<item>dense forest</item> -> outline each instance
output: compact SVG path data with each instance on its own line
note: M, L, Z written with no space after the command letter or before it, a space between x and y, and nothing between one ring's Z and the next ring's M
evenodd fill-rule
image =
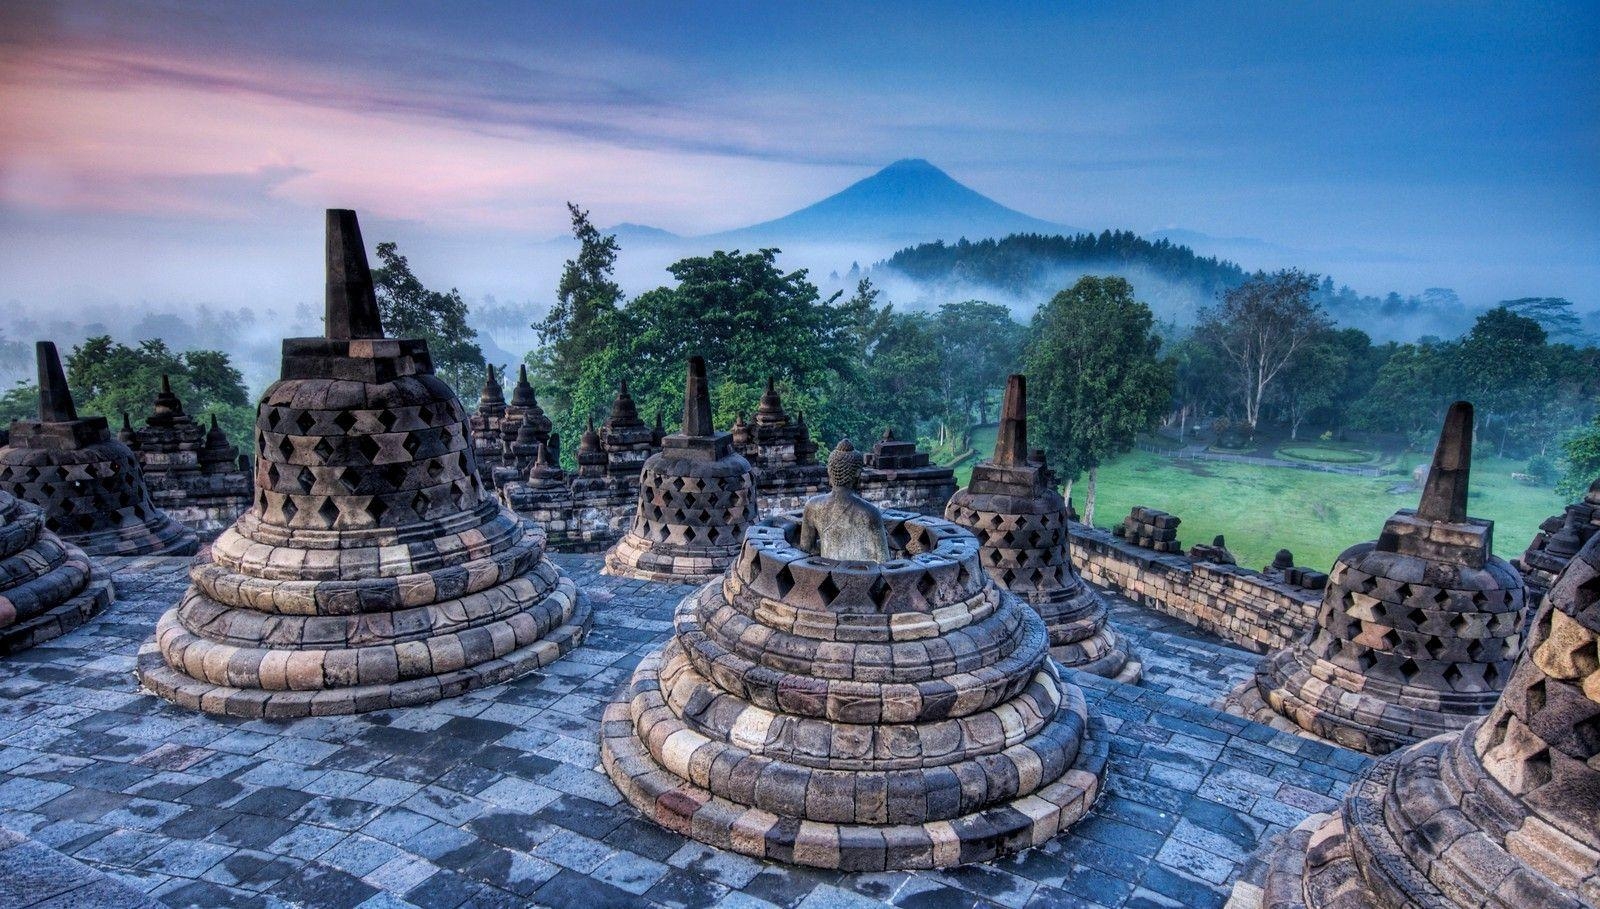
M1016 234L995 240L926 243L902 249L875 266L940 291L957 288L962 293L982 295L986 288L1003 297L1046 299L1084 274L1114 274L1128 278L1160 319L1186 325L1222 293L1245 282L1250 273L1231 261L1197 254L1192 248L1165 239L1149 240L1129 231L1108 231L1071 235ZM1311 298L1338 324L1362 327L1379 340L1409 341L1429 336L1453 337L1464 331L1483 310L1470 308L1449 288L1428 288L1420 294L1364 295L1323 275L1311 291ZM1577 341L1573 335L1559 340Z

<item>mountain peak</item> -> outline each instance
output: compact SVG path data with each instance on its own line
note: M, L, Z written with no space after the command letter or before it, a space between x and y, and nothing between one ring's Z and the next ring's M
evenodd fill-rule
M1027 232L1061 233L1066 228L1027 215L1004 206L966 186L924 158L905 158L893 162L875 173L818 202L782 218L723 235L734 239L758 236L765 242L793 239L828 240L874 238L904 242L971 239Z

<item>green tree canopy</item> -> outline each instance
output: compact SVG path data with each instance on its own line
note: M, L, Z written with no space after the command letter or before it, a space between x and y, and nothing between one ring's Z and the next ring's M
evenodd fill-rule
M426 339L436 373L466 400L473 400L486 374L486 361L476 340L476 332L467 322L468 309L459 292L453 288L447 293L429 290L413 273L405 256L399 254L396 242L384 242L377 245L376 252L381 265L372 271L381 317L389 337Z
M556 301L543 321L534 325L542 346L527 358L556 409L572 408L579 379L591 358L601 355L613 340L618 310L623 301L623 291L613 278L619 247L615 235L602 235L591 223L588 212L569 202L568 207L573 234L580 246L577 256L566 261L557 290Z
M1139 433L1152 428L1169 405L1174 376L1172 363L1159 358L1160 339L1153 330L1154 319L1148 306L1134 298L1132 286L1123 278L1087 276L1040 308L1032 320L1032 339L1027 352L1031 436L1042 445L1055 469L1070 480L1086 472L1090 481L1085 503L1085 521L1092 521L1095 473L1099 465L1131 448Z

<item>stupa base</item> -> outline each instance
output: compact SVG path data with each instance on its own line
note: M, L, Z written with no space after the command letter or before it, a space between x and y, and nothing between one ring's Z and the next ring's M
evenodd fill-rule
M1109 755L1104 742L1083 735L1072 763L1057 779L1020 797L946 820L891 824L828 823L787 816L732 801L662 766L639 735L635 713L641 704L664 704L660 691L662 658L659 653L647 657L620 699L608 705L601 721L602 765L623 796L649 820L699 842L762 859L832 870L865 872L940 868L987 861L1044 843L1070 827L1090 810L1099 792ZM1064 684L1062 710L1072 712L1077 728L1087 728L1087 712L1080 691ZM714 772L721 759L708 762L686 756L686 773ZM669 720L674 731L689 743L699 736L677 720ZM668 743L669 758L685 749ZM774 785L787 785L795 781L774 779ZM920 800L924 792L907 794Z
M50 609L22 621L0 628L0 657L19 652L55 639L79 627L114 601L114 589L109 575L96 566L82 591Z
M665 583L700 585L719 578L738 557L740 544L737 540L730 545L691 551L671 551L653 548L647 541L628 533L606 554L602 573L611 576Z
M1259 665L1254 676L1237 687L1222 703L1223 710L1287 731L1375 755L1383 755L1437 735L1460 731L1489 711L1498 693L1462 694L1450 699L1435 692L1395 686L1381 692L1370 690L1379 684L1370 678L1329 664L1318 663L1316 672L1307 664L1315 660L1297 644L1268 657Z
M388 683L301 690L232 687L198 680L169 666L156 640L147 641L139 650L135 673L146 690L178 705L211 714L248 718L288 718L350 714L421 705L512 680L552 663L583 642L591 624L591 606L580 595L564 622L529 644L493 659L438 674Z
M1142 675L1142 662L1137 659L1122 636L1107 626L1095 634L1082 640L1061 644L1051 643L1050 655L1064 667L1129 684L1137 684Z

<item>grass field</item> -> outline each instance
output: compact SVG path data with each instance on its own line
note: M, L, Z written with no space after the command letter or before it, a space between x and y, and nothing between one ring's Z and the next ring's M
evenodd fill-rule
M1375 538L1385 519L1398 508L1417 505L1417 492L1390 493L1389 488L1408 483L1410 469L1424 459L1416 454L1401 455L1392 474L1371 478L1288 468L1199 461L1180 461L1136 451L1100 469L1095 524L1106 528L1121 520L1135 504L1165 510L1182 518L1179 537L1185 546L1206 542L1219 532L1243 565L1260 569L1280 547L1292 550L1298 564L1327 571L1340 551L1354 543ZM1474 459L1469 513L1495 521L1495 553L1507 558L1520 555L1543 518L1559 512L1566 504L1551 489L1531 487L1510 478L1511 471L1523 469L1523 463L1493 458ZM974 448L986 458L993 447L994 427L975 432ZM958 482L964 485L970 473L970 462L957 470ZM1082 483L1073 493L1079 510L1083 508Z

